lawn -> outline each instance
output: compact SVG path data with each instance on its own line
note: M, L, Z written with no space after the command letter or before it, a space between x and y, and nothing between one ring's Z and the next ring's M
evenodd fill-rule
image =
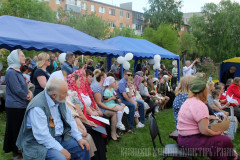
M127 134L122 136L120 142L116 142L110 141L107 145L107 159L110 160L145 160L147 159L156 160L160 158L156 157L154 153L150 135L148 125L143 128L135 131L136 134ZM170 133L175 130L175 126L173 117L173 113L172 109L167 109L157 113L156 117L157 121L161 134L162 140L164 144L172 143L176 142L168 137L169 133ZM3 150L2 150L5 128L5 114L1 113L0 114L0 160L10 160L11 156L11 154L4 154ZM240 152L240 132L238 128L238 132L235 136L234 145L238 152L239 154ZM203 158L204 157L199 157L196 159L202 160ZM158 145L159 149L160 150L161 150L160 145ZM207 159L209 158L204 158Z

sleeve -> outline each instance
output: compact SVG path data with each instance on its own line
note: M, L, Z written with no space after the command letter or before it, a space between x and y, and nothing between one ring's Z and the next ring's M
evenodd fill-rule
M37 78L39 76L45 76L44 70L43 72L41 69L37 69L34 74L34 77Z
M62 71L66 71L68 74L71 73L71 69L68 65L67 67L67 64L63 63L61 67L61 68Z
M191 110L194 121L198 123L199 121L205 118L208 118L209 116L209 112L207 107L204 103L200 103L198 107L192 107Z
M28 92L28 90L26 86L25 89L21 86L26 85L27 85L24 79L23 77L24 82L23 80L23 83L20 78L20 77L17 76L17 74L10 73L12 74L9 75L8 82L6 82L8 87L11 91L13 93L20 98L24 100L26 99Z
M71 128L71 132L70 130L71 135L74 139L78 141L82 139L82 135L81 132L79 132L77 125L75 121L72 117L72 116L71 112L66 103L64 104L66 104L67 116L67 121L69 125L70 123Z
M183 72L189 71L192 67L193 65L192 63L189 67L185 67L187 66L183 67Z
M124 83L120 83L118 84L119 86L119 91L121 94L125 92L126 92L126 88Z
M105 88L104 95L102 96L110 98L111 97L110 92L106 89Z
M73 66L73 72L79 69L77 66Z
M59 151L63 148L59 142L54 139L51 135L49 131L48 125L47 118L45 114L42 109L38 107L35 107L29 111L28 115L28 119L31 125L34 137L35 137L38 143L43 145L48 149L55 149Z
M240 87L234 86L236 87L232 87L232 91L233 93L236 97L240 97Z
M144 91L144 87L141 83L139 87L140 87L140 94L143 96L147 95L146 94Z
M214 101L211 95L208 95L207 99L208 101L209 106L210 105L214 104Z

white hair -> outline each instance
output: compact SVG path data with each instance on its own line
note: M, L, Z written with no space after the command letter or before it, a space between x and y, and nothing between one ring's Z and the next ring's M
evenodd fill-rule
M190 63L192 62L188 60L186 62L185 60L185 65L189 62Z
M45 89L48 95L50 95L54 93L56 93L58 96L59 88L63 85L61 84L66 83L63 79L59 78L54 78L50 80L49 80L46 85Z

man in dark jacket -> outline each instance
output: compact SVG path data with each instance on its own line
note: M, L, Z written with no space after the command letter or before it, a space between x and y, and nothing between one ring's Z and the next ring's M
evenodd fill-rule
M234 75L236 70L236 67L232 66L232 67L224 72L222 78L221 77L221 82L225 84L226 85L227 80L230 78L234 79Z

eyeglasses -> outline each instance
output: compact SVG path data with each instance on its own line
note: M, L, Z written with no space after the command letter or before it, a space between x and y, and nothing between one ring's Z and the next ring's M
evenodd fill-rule
M128 76L132 76L132 74L127 74Z

